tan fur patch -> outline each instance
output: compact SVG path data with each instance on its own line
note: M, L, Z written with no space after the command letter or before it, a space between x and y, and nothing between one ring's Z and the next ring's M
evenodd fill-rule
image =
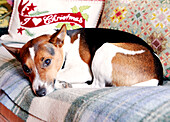
M78 39L78 34L74 34L71 38L71 43L75 43L73 42Z
M37 54L39 54L35 56L35 63L38 70L38 72L42 81L51 82L56 78L57 74L57 73L61 67L63 62L63 52L62 48L60 48L53 46L55 53L55 55L51 55L47 50L45 46L44 48L44 44L39 46L42 47L38 49L36 53ZM47 59L51 59L51 64L47 67L43 67L43 62Z
M90 51L88 47L83 40L80 40L79 51L81 59L90 66L91 64L91 56Z
M131 44L127 43L125 44L121 43L119 44L113 44L120 47L121 47L125 49L132 50L132 51L145 50L145 52L140 54L132 55L126 55L121 53L117 53L116 56L113 57L112 61L112 65L113 69L112 74L113 84L117 86L130 86L136 83L138 83L152 79L157 78L157 76L155 76L154 61L152 55L149 50L142 46L135 44Z

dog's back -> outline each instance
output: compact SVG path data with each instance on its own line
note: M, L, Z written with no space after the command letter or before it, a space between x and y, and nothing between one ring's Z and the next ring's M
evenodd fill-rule
M104 29L95 29L87 28L85 29L80 29L72 31L68 31L68 34L72 35L72 37L77 37L74 35L80 34L80 55L83 60L89 64L89 66L92 66L92 71L94 76L94 80L97 76L99 81L101 81L101 79L108 84L120 86L127 85L131 85L142 82L147 81L151 79L155 79L159 80L159 85L162 85L163 71L161 63L159 59L156 55L151 47L144 41L140 38L131 34L124 32L116 30ZM107 80L108 76L112 82L107 81ZM105 73L109 75L104 76ZM105 65L104 62L108 62ZM105 72L110 70L111 68L110 72ZM99 74L103 74L100 77ZM108 56L110 59L107 60ZM120 50L125 50L121 52Z

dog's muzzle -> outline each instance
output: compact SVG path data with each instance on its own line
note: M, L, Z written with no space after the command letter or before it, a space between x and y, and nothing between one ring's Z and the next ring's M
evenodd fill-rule
M46 95L47 94L46 89L47 88L38 88L40 89L36 90L36 95L40 97L42 97Z

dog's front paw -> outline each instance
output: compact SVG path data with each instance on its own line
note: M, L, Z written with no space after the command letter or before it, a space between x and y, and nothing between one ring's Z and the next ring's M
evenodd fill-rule
M57 81L55 82L55 86L56 90L58 88L72 88L72 85L71 84L64 81Z
M64 81L60 81L58 82L63 85L61 86L64 88L72 88L72 85L71 84Z

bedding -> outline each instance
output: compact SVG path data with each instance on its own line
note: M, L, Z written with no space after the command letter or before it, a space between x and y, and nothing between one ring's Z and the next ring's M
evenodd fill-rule
M0 45L0 53L1 51L0 60L0 88L2 91L0 98L0 102L4 105L15 114L22 119L26 121L89 121L91 122L96 121L132 121L170 121L170 89L169 80L164 86L150 87L115 87L92 89L88 89L84 88L80 89L73 88L63 89L57 89L52 93L44 97L36 97L33 93L31 89L31 85L23 73L20 63L15 59ZM5 44L12 46L21 46L24 44L17 42L5 42Z

